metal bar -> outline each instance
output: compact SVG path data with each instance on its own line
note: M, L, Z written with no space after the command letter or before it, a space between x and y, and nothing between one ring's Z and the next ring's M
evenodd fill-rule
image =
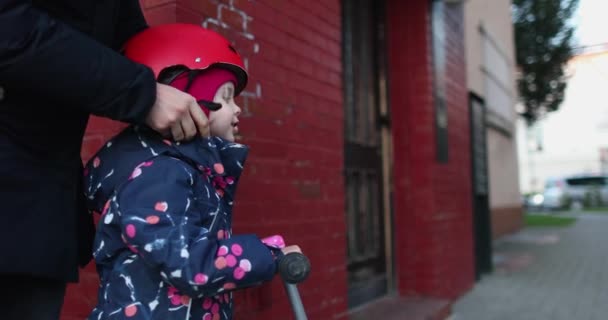
M296 284L290 284L284 281L285 288L291 304L294 315L296 320L306 320L308 319L303 306Z

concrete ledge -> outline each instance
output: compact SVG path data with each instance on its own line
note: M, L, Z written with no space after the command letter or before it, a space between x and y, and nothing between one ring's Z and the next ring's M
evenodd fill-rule
M345 317L339 317L340 319L359 320L379 319L386 320L446 320L451 314L451 302L446 300L416 297L403 297L389 296L369 303L349 311Z

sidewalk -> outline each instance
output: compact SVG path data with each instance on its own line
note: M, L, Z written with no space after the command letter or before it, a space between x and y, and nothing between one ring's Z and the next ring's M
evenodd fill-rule
M604 214L578 215L578 221L569 227L557 228L528 228L516 234L499 240L495 245L495 271L478 282L472 291L465 295L454 304L452 320L608 320L608 213Z

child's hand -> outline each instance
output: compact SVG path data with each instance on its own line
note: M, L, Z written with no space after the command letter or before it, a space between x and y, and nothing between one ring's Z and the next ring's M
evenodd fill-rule
M289 253L293 253L294 252L299 253L303 253L298 245L292 245L281 249L282 253L285 255Z
M286 246L282 236L278 235L274 235L274 236L267 237L261 240L264 244L271 248L276 249L274 250L280 249L283 255L290 253L296 252L297 253L302 253L300 247L296 245Z

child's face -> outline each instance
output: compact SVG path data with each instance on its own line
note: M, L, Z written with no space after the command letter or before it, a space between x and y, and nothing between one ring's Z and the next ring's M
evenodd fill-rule
M240 115L241 111L240 107L235 103L234 96L234 84L231 82L227 82L219 87L214 97L213 102L222 104L222 108L216 111L211 111L209 118L211 135L220 137L230 141L235 141L235 136L238 132L238 122L239 124L238 116Z

